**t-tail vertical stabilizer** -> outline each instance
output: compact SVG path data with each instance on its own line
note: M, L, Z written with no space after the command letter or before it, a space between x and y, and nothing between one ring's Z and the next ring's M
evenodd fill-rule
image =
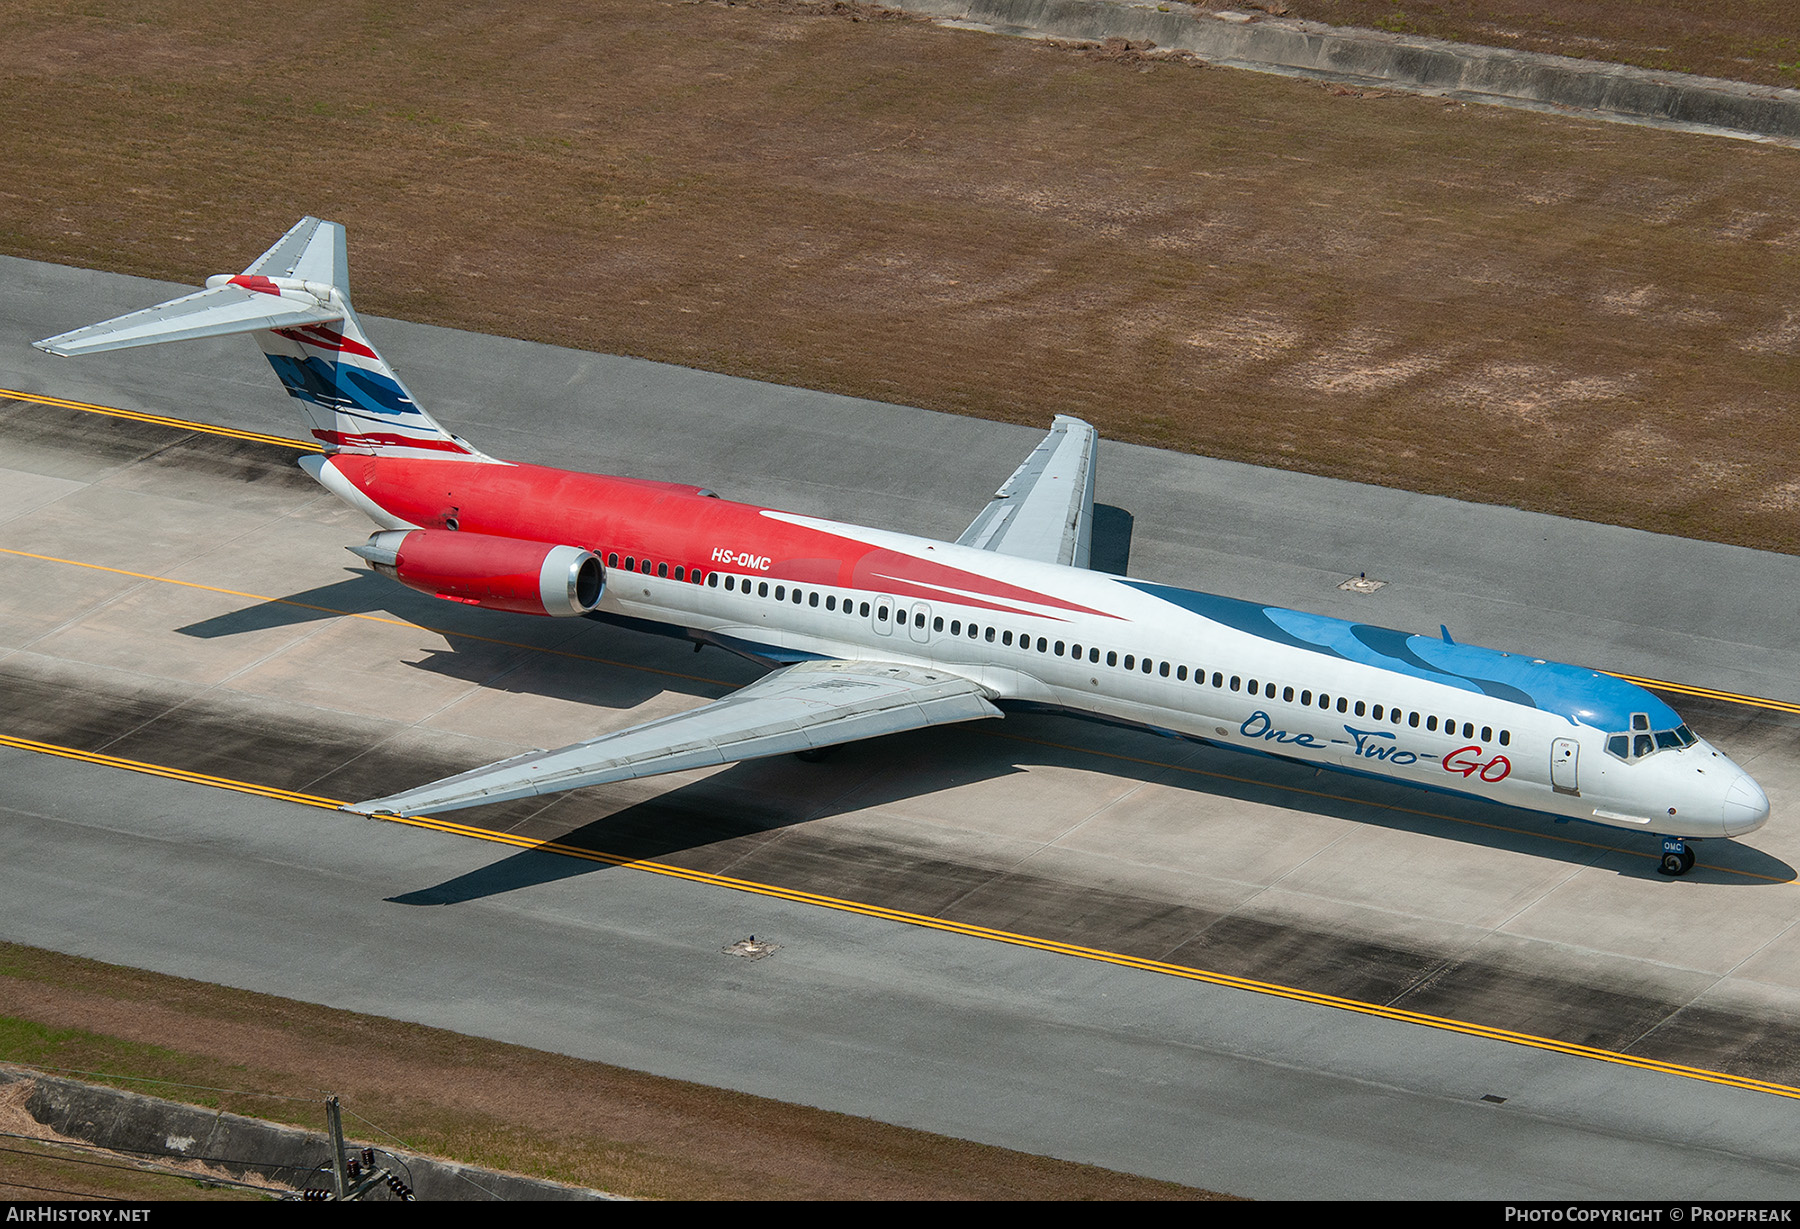
M287 391L299 403L313 433L331 452L491 460L432 420L369 341L350 304L346 238L343 225L308 217L297 224L241 274L209 277L206 289L162 304L33 343L47 353L69 356L234 333L252 333Z

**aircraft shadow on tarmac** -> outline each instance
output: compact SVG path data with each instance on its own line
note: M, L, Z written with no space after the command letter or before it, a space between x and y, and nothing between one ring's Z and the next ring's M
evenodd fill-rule
M445 633L452 647L427 651L425 659L404 664L485 687L525 694L577 693L584 702L629 709L669 690L710 699L754 680L761 672L745 661L714 659L705 670L620 670L609 658L607 638L635 634L580 619L550 620L539 617L462 608L409 590L371 571L347 568L347 579L250 606L173 629L192 638L214 639L294 626L350 615L376 614ZM584 686L582 675L604 672L605 686ZM540 650L552 646L570 655L543 656ZM544 670L531 668L532 659L555 664ZM646 656L646 652L620 654L622 662ZM568 649L577 638L585 640L584 651ZM686 675L695 673L720 676L720 682ZM682 666L685 649L669 653Z
M1129 511L1113 505L1095 504L1093 514L1090 553L1090 566L1093 570L1122 576L1127 574L1134 526L1134 517Z
M304 624L349 615L380 613L429 625L434 606L432 599L409 591L369 571L346 568L347 579L274 599L173 629L181 634L201 639L212 639Z
M637 800L620 804L617 785L458 813L459 820L629 860L673 859L687 867L868 901L917 876L927 862L950 885L1003 873L1004 864L959 866L944 860L945 842L923 850L901 838L888 842L868 823L821 829L793 848L781 842L813 821L869 810L1040 768L1084 769L1192 793L1197 823L1222 824L1237 800L1583 866L1611 864L1619 876L1658 881L1652 838L1282 761L1271 757L1176 742L1055 716L1027 715L996 722L904 734L838 748L824 763L802 763L791 757L741 763L701 780L646 797L655 780L627 785ZM609 864L543 850L525 850L441 883L388 898L409 905L457 904L610 869ZM1793 867L1750 846L1716 841L1698 846L1702 863L1684 883L1772 884L1795 878ZM1619 857L1613 849L1647 855Z

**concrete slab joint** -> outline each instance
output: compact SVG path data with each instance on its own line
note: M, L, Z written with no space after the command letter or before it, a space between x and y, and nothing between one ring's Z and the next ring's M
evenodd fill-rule
M1462 99L1543 110L1574 110L1602 118L1800 144L1800 91L1530 52L1364 30L1181 3L1121 3L1114 0L904 0L896 9L1013 34L1078 41L1148 40L1160 48L1186 51L1219 65L1452 96Z

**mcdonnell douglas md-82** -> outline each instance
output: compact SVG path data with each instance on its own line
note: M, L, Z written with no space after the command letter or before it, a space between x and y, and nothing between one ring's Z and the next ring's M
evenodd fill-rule
M774 669L758 681L704 707L555 750L534 752L347 808L365 814L423 814L838 744L931 725L1000 717L1009 705L1055 710L1661 837L1661 871L1681 875L1694 865L1689 840L1743 836L1767 821L1768 799L1754 780L1647 690L1588 669L1330 618L1096 572L1089 565L1097 441L1093 427L1064 415L954 543L730 502L701 487L577 473L492 459L427 415L371 344L351 307L344 228L307 217L239 275L217 275L195 294L35 343L50 354L73 355L239 332L253 335L325 450L299 462L316 481L378 526L353 552L399 583L446 600L507 611L607 620L724 647Z

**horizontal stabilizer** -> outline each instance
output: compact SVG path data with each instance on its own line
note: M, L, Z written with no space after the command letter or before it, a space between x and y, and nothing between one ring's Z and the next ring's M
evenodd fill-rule
M207 279L207 289L162 304L36 342L36 348L62 357L214 336L302 326L343 319L348 309L348 262L345 229L339 224L309 217L299 222L239 276L220 275Z
M343 318L344 309L305 291L260 291L229 283L34 343L35 347L51 354L69 356L130 348L144 345L327 322Z
M888 663L816 661L791 665L704 707L552 751L525 754L402 793L349 805L343 809L365 814L421 815L745 760L821 748L907 730L1001 715L986 690L954 674Z
M1033 560L1086 568L1090 562L1098 434L1091 425L1069 416L1057 415L1049 433L957 540L962 545Z

